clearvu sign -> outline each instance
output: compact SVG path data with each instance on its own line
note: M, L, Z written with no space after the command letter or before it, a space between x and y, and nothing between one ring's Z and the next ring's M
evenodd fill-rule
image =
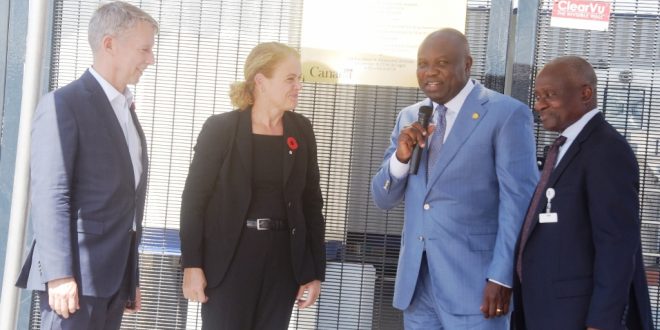
M607 0L596 1L584 0L554 0L551 22L551 26L558 27L606 31L608 27L611 10L611 3Z

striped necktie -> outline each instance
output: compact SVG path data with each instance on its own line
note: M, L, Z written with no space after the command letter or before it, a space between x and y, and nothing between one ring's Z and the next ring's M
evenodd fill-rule
M431 137L429 153L427 168L430 171L437 162L441 150L444 143L444 138L446 130L446 113L447 109L443 104L439 104L436 108L437 117L436 120L436 126L434 132Z

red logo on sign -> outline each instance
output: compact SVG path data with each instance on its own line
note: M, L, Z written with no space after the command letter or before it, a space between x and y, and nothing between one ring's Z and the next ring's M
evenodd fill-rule
M553 9L552 17L567 18L597 21L608 21L610 16L611 8L611 3L607 1L572 0L554 0Z

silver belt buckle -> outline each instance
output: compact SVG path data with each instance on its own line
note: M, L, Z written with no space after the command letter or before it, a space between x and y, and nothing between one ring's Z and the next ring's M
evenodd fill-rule
M261 231L263 230L267 230L269 229L265 227L265 221L269 221L272 219L268 218L258 218L257 220L256 218L257 230ZM264 227L262 227L262 222L264 222Z

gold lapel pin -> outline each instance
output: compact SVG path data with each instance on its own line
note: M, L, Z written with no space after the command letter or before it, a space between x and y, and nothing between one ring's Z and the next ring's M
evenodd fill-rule
M472 114L472 119L476 120L477 119L480 117L478 113L477 114L476 112Z

